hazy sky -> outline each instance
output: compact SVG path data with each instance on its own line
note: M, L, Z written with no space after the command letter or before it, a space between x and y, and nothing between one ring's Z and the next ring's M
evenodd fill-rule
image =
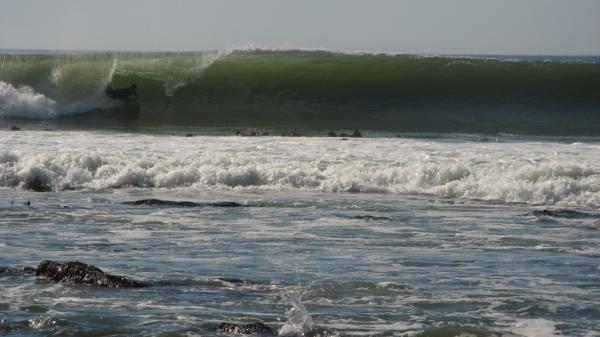
M465 54L600 54L600 0L294 0L39 0L0 0L0 48L106 50L214 50L252 45L275 48L318 48L345 51Z

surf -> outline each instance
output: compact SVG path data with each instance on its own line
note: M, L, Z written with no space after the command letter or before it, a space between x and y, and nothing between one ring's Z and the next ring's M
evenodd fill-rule
M348 54L326 51L248 49L219 52L158 53L110 53L67 55L0 55L0 62L0 116L7 118L57 119L110 109L119 114L120 104L102 94L107 87L122 88L135 84L138 88L139 98L135 126L175 125L278 126L301 127L318 130L363 128L400 132L488 133L504 132L521 134L568 135L600 135L600 64L593 61L568 61L561 58L553 60L524 58L518 59L372 54Z

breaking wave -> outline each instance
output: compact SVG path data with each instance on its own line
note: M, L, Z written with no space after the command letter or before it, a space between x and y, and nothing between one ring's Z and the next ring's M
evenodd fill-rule
M221 52L187 53L118 53L71 55L0 55L0 117L53 118L103 109L112 109L118 113L120 108L102 96L106 86L121 87L137 84L140 97L136 125L145 126L170 124L187 125L303 126L318 129L367 128L381 130L412 132L507 132L525 134L600 135L600 63L538 60L525 59L521 61L494 59L372 54L345 54L321 51L275 50L252 50Z

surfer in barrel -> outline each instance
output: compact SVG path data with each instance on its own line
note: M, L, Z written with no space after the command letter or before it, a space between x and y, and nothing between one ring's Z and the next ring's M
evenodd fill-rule
M105 90L105 95L112 99L119 100L125 102L130 102L134 101L138 99L137 87L134 83L130 87L118 89L114 89L109 85Z

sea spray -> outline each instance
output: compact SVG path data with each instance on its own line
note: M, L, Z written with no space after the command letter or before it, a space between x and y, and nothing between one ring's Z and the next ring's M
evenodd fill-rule
M291 289L285 290L282 294L282 298L290 308L286 311L287 321L281 328L279 332L279 336L304 336L313 329L313 320L301 301L302 297L305 293L306 289L298 286Z
M44 118L55 117L57 114L57 104L54 100L36 92L29 86L24 86L16 88L9 83L0 81L0 117L10 117L15 116L29 118Z

